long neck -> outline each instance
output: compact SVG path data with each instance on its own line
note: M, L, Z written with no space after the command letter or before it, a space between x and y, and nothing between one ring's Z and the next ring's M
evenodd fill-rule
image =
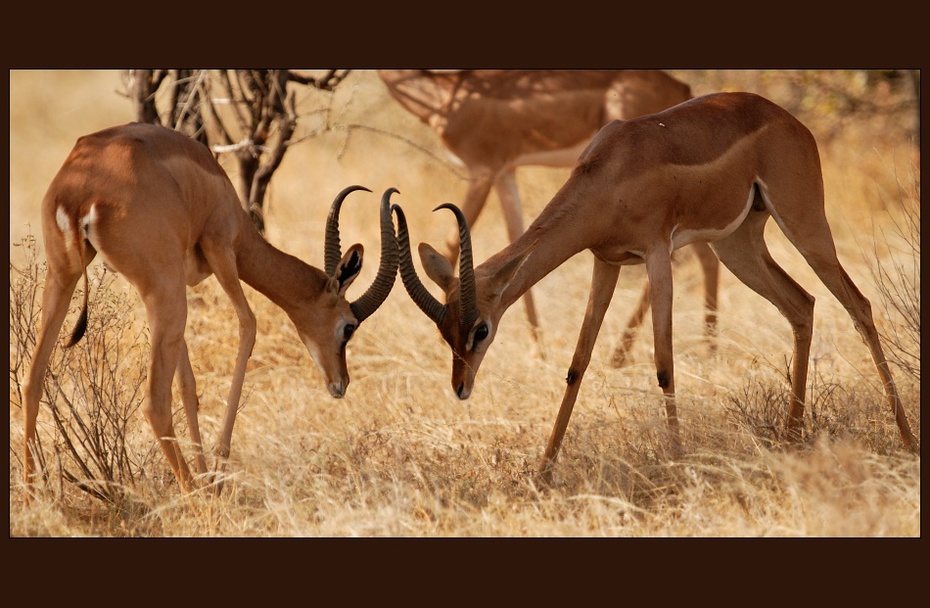
M476 268L477 276L492 276L511 261L532 246L532 251L513 277L501 297L501 305L507 308L515 302L535 284L571 257L591 246L583 218L576 211L578 197L568 193L573 191L563 187L522 235L508 246Z
M287 312L296 309L309 293L316 293L322 291L327 280L324 272L276 248L265 240L256 230L246 229L240 236L239 245L236 252L238 270L240 279L267 297Z

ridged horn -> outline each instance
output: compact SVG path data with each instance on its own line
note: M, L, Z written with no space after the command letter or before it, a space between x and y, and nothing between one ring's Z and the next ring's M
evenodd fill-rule
M342 190L336 197L332 205L326 222L324 246L324 270L328 276L334 276L337 268L342 256L339 232L339 215L342 203L347 196L352 192L359 190L371 192L371 190L365 187L357 185L353 185Z
M433 210L448 209L454 213L459 227L460 247L459 272L462 319L462 326L469 329L479 317L476 292L472 249L469 230L464 215L458 207L447 202L437 207Z
M416 305L432 320L438 325L441 324L448 310L448 306L440 302L432 296L422 283L417 274L413 262L410 246L408 229L404 213L399 205L395 204L391 208L397 216L398 224L398 233L397 238L399 254L399 264L402 281L408 294Z
M382 197L380 205L381 248L379 268L373 283L358 299L349 305L359 324L373 313L387 298L393 286L396 277L398 265L398 246L393 224L390 205L390 198L392 194L400 191L392 187L385 191Z

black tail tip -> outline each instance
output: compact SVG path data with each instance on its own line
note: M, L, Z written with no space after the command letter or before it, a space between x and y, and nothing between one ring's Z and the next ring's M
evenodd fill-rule
M88 320L88 312L86 307L82 310L81 314L73 331L70 339L66 346L69 348L79 342L86 332Z

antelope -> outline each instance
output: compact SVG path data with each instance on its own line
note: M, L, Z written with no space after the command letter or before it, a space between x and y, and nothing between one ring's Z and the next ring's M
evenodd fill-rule
M514 171L520 166L570 167L600 128L612 119L630 119L662 110L692 98L690 86L659 70L469 70L456 72L417 70L379 70L378 74L395 100L433 129L448 152L468 170L469 180L466 195L460 207L472 230L493 187L498 194L511 243L524 232L522 207ZM708 245L698 241L692 245L704 275L706 337L713 338L716 326L719 263ZM637 331L649 309L649 286L647 282L613 354L612 365L622 367L627 360ZM539 342L539 324L532 292L527 289L523 299L533 338ZM443 254L454 264L458 255L458 234L453 228L444 246Z
M721 262L743 283L773 304L790 323L794 336L789 413L786 424L789 441L800 441L813 325L814 299L773 260L764 241L764 228L770 216L846 310L869 349L906 450L920 451L911 431L875 327L870 305L840 264L824 208L824 190L818 148L812 133L786 110L757 94L737 92L705 95L655 114L606 124L579 157L567 181L519 238L474 268L467 219L462 211L448 203L435 208L452 210L456 217L462 251L457 278L450 263L426 242L418 250L425 273L445 292L445 304L434 298L421 282L412 263L407 225L402 209L396 204L401 279L410 297L435 324L453 352L452 389L461 400L470 397L481 362L495 337L502 315L524 292L572 256L586 249L593 253L594 265L588 303L567 378L567 388L538 470L543 481L549 481L602 322L623 265L644 264L650 285L657 378L664 395L669 445L675 458L682 454L675 398L675 376L672 341L672 295L671 252L694 242L707 242Z
M381 258L375 280L359 298L350 303L344 295L362 269L363 245L355 244L342 256L338 222L340 207L348 194L368 188L353 185L339 192L330 209L325 232L325 272L265 242L243 208L231 182L208 148L169 128L143 123L129 123L80 137L50 185L42 203L42 229L48 265L38 339L24 388L25 408L24 476L28 502L35 478L36 423L48 362L81 274L87 286L87 267L99 253L105 265L125 277L141 296L152 336L146 400L143 410L182 491L194 490L194 479L177 439L172 421L172 379L176 374L195 453L193 467L198 476L207 474L197 414L199 407L195 380L184 335L187 315L186 289L214 274L238 315L239 344L222 426L214 452L216 461L212 478L225 469L247 364L256 340L256 319L239 281L259 291L287 313L324 379L331 397L342 398L349 383L345 347L359 325L383 303L394 284L398 251L388 199L397 189L386 190L380 206ZM87 329L88 289L84 289L82 313L66 346L77 344ZM219 494L221 479L213 489Z

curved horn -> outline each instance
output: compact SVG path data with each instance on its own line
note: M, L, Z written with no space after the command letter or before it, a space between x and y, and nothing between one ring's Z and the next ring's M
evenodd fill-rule
M339 214L342 203L349 193L357 190L372 191L365 187L357 185L353 185L342 190L336 197L332 205L326 222L324 246L324 270L328 276L334 276L342 255L339 233Z
M459 226L460 246L459 272L462 316L462 327L470 328L479 317L476 292L474 271L470 235L465 217L458 207L449 203L435 207L434 211L441 209L450 209L455 215Z
M400 206L394 204L391 209L397 214L398 224L398 233L397 237L399 254L399 264L401 277L405 288L412 300L426 315L438 325L441 324L448 310L448 306L441 303L431 295L422 283L417 274L412 259L408 230L405 216Z
M384 192L380 206L381 248L379 267L375 279L369 288L355 301L349 305L359 325L372 314L385 300L391 291L396 277L398 264L398 247L395 235L390 206L390 198L392 194L400 191L392 187Z

